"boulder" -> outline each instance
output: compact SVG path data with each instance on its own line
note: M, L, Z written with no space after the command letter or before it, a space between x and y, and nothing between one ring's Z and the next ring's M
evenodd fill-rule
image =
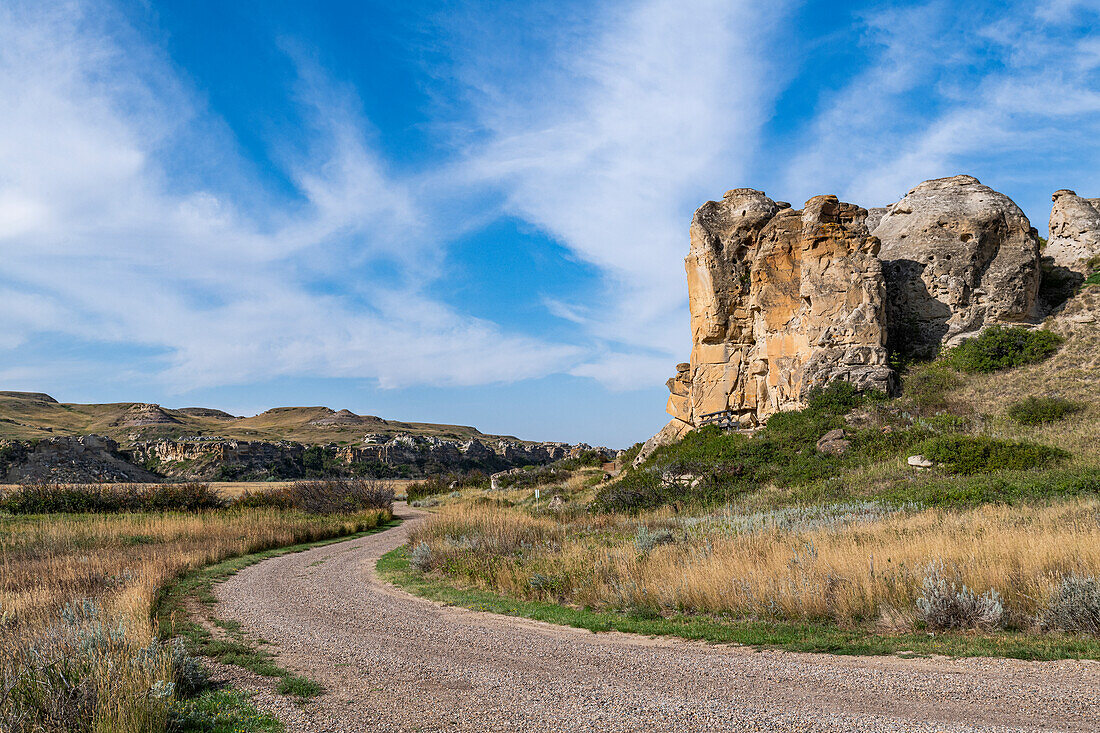
M1049 238L1044 254L1052 258L1054 266L1061 267L1083 274L1088 274L1087 261L1100 255L1100 199L1084 199L1071 190L1062 189L1054 193L1052 199L1053 203L1049 223Z
M934 462L920 454L908 456L907 462L909 466L921 469L930 468L934 466Z
M846 454L850 446L850 442L846 438L846 434L844 429L835 429L822 436L817 442L816 447L818 451L825 454L838 456Z
M866 210L828 195L809 200L802 210L795 210L751 188L728 191L720 202L707 202L696 213L690 229L691 247L686 261L693 344L690 363L681 364L668 384L670 392L667 411L676 419L651 440L660 440L715 421L723 427L755 427L775 412L801 408L808 390L842 379L863 388L891 391L895 375L887 365L885 343L884 280L877 254L878 242L866 232Z
M1038 234L1016 203L970 176L962 175L923 182L886 210L871 233L882 243L878 256L882 259L888 296L886 305L891 349L919 356L933 356L942 345L953 346L992 323L1020 323L1035 317L1040 275Z

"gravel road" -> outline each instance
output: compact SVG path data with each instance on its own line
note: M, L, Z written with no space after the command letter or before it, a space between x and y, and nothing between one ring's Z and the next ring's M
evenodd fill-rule
M429 731L935 731L1100 731L1100 663L1083 661L1035 662L987 659L904 659L892 657L847 657L767 651L613 633L602 634L437 605L379 582L373 568L379 556L401 544L421 513L398 504L397 513L407 519L401 526L375 535L268 560L244 570L218 587L218 617L240 621L248 634L275 643L281 664L323 683L328 692L302 705L272 704L269 691L257 697L262 707L270 704L292 732Z

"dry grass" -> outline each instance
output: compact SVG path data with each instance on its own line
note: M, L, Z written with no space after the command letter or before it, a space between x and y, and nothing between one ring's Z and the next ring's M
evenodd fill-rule
M561 520L492 508L456 507L446 510L414 533L409 545L428 544L434 567L475 586L522 598L559 601L578 606L726 614L742 618L789 620L831 620L846 625L876 625L887 630L909 630L916 622L915 600L931 562L942 563L951 579L979 592L995 589L1003 598L1011 626L1030 627L1063 576L1075 573L1100 577L1100 502L1090 499L1043 507L984 506L964 511L918 510L887 511L869 504L829 509L799 509L750 515L720 513L701 518L678 518L663 513L639 519L612 515ZM652 529L668 528L676 541L641 550L637 541L639 522Z
M182 573L232 556L369 529L389 519L384 510L343 517L321 517L271 510L250 510L187 514L60 515L0 518L0 728L34 731L150 731L164 728L169 698L148 694L173 675L171 650L157 643L150 612L159 587ZM58 707L57 719L43 728L19 727L14 696L5 694L8 689L55 693L56 699L43 698L37 716L50 706ZM38 689L49 686L67 688L74 679L78 693ZM29 683L26 677L39 662L45 665Z
M246 493L257 493L289 487L297 481L242 481L240 482L205 482L222 496L232 500ZM393 486L397 493L403 493L408 485L416 480L410 479L386 479L385 483ZM20 484L0 484L0 494L20 488ZM106 486L128 486L131 484L111 484ZM149 486L149 484L137 484L137 486Z

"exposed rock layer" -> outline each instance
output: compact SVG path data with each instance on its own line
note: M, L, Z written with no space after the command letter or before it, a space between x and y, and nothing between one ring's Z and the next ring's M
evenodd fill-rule
M1069 269L1087 275L1087 262L1100 254L1100 199L1088 199L1078 196L1074 191L1063 189L1054 193L1052 199L1053 203L1049 224L1049 238L1044 254L1051 257L1055 266Z
M368 435L360 445L346 446L329 445L309 447L293 441L266 442L197 438L182 441L168 440L142 442L122 451L113 440L99 436L49 438L35 443L20 441L0 441L0 478L5 482L146 482L167 479L211 480L226 479L255 480L272 478L291 479L309 476L349 474L415 478L439 473L478 470L489 473L513 467L543 464L597 450L605 460L613 460L619 452L586 444L536 443L506 440L452 440L406 434L394 435Z
M0 475L5 483L34 482L57 483L112 482L144 482L158 480L152 473L128 461L116 442L106 437L90 435L81 437L53 437L33 442L0 440Z

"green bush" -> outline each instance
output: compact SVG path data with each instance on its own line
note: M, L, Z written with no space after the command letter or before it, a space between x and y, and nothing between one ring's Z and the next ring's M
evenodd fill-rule
M1021 327L1005 328L997 325L986 329L977 337L966 341L948 352L947 360L950 365L963 372L976 373L987 373L1020 366L1041 361L1053 355L1065 339L1048 330L1032 330Z
M0 502L0 508L14 514L72 513L104 513L170 511L196 512L224 508L228 502L206 483L182 483L120 486L100 484L51 485L45 484L23 485L5 495Z
M490 488L490 479L485 473L476 470L466 474L451 473L434 476L409 484L406 490L407 501L419 500L432 496L451 492L457 489L465 489L469 488L486 489Z
M922 413L947 407L946 393L963 383L961 377L942 359L914 366L902 379L902 394Z
M865 454L892 455L915 442L909 430L886 435L877 430L850 430L851 452L846 456L824 455L816 449L816 443L828 431L845 426L843 415L853 408L883 398L877 394L861 394L849 383L834 383L827 388L812 391L807 397L807 409L772 415L764 427L754 434L724 434L716 426L706 426L688 434L679 443L661 448L640 468L627 471L619 481L611 483L598 492L591 506L593 510L634 512L667 504L690 503L705 505L721 502L770 484L790 486L812 483L834 476L845 466L864 459Z
M312 481L298 481L284 488L254 492L246 492L233 503L236 507L293 509L310 514L344 514L370 510L392 510L394 491L392 485L383 481L368 479L328 479Z
M1048 422L1058 421L1071 414L1082 410L1085 405L1060 397L1038 397L1032 396L1025 400L1016 402L1009 407L1008 412L1009 417L1022 425L1037 425Z
M1023 502L1061 500L1077 496L1100 496L1100 470L1093 468L1074 468L1035 472L984 474L949 476L926 475L894 484L875 494L881 500L900 505L908 503L946 508L972 506L990 503L1014 504Z
M1019 442L1004 441L983 436L948 434L929 439L920 446L920 453L944 467L949 473L967 475L1003 470L1023 470L1046 467L1069 457L1069 453L1061 449L1025 441Z

